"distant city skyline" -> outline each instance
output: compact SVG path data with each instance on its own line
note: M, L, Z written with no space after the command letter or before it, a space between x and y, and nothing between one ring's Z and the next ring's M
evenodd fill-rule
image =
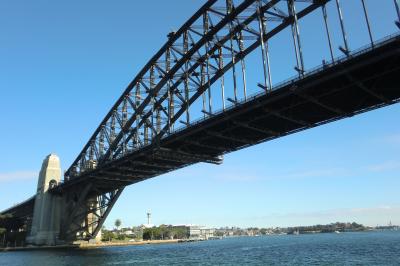
M203 226L202 224L194 223L177 223L173 224L157 223L152 223L148 221L144 223L140 223L132 225L124 225L124 218L119 217L118 220L122 222L120 228L131 228L139 226L145 226L146 228L151 227L157 227L162 225L183 226L192 226L194 225L199 226ZM311 226L323 223L321 223L315 224L301 224L282 226L277 225L271 226L248 226L222 225L218 226L208 225L209 227L214 228L242 228L242 229L255 227L264 228L277 228L275 227L284 228L288 227ZM370 215L372 211L382 211L385 207L377 208L375 210L367 209L362 210L358 209L350 210L341 210L343 212L347 212L347 213L364 211L366 213ZM390 219L386 224L382 224L368 225L360 223L361 224L370 227L376 227L395 226L399 227L400 225L392 223ZM109 224L110 227L105 226L108 230L116 228L114 220L114 225L111 220ZM314 218L315 213L302 215L306 216L310 221ZM335 221L324 223L327 224L341 223L344 221L336 220ZM329 214L331 212L335 213L335 211L325 211L320 213ZM352 222L359 223L356 221L346 221L343 223L354 223ZM288 217L296 214L289 214ZM340 211L340 210L336 210L336 211ZM388 209L388 207L385 208Z
M0 108L2 128L0 135L0 211L26 199L35 193L40 166L44 157L53 152L60 156L62 168L66 170L125 87L149 59L165 42L170 31L179 28L205 1L182 1L178 0L149 2L124 0L117 3L90 0L61 2L16 0L3 2L0 11L0 91ZM121 218L124 227L146 223L146 211L151 210L153 224L196 224L210 226L268 227L325 224L333 222L355 222L370 226L385 225L390 221L394 224L400 224L400 201L398 190L400 186L400 105L397 104L257 145L225 156L223 164L219 166L201 163L126 187L104 225L111 229L116 218ZM366 1L370 9L380 10L382 16L370 18L377 22L375 31L388 33L397 32L394 23L396 16L392 1L382 1L379 7L376 1ZM349 44L355 49L366 43L363 39L352 39ZM354 25L357 21L348 13L344 13L346 23ZM351 5L350 1L342 1L344 5Z

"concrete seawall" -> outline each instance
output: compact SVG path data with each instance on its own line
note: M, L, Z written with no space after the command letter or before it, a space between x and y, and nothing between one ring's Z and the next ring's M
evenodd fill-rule
M87 249L107 247L130 246L140 245L157 244L170 244L175 243L186 242L185 240L176 239L172 240L159 240L139 241L131 242L127 241L103 242L92 243L84 242L71 245L44 246L34 246L18 247L14 247L0 248L0 252L13 251L19 251L42 250L66 249Z

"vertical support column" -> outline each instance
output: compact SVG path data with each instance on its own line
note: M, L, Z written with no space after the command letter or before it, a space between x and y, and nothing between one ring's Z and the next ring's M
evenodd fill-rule
M116 116L118 115L116 110L114 110L111 117L110 134L110 141L108 149L110 149L110 147L114 141L116 137ZM107 159L108 159L112 157L113 152L111 149L109 153L109 158L104 158Z
M103 125L100 132L99 141L99 153L100 157L102 157L104 153L104 127Z
M321 7L322 9L323 16L325 28L327 36L329 47L332 63L334 63L335 62L334 57L332 46L331 39L331 37L329 29L328 20L328 16L326 8L326 5L324 5Z
M145 120L143 123L143 131L144 145L148 145L149 143L149 127L147 122ZM152 101L154 100L151 100L150 103L152 109L152 113L153 112L153 108ZM151 121L150 121L152 124L153 117L153 113L151 115ZM152 72L153 71L150 71L150 77ZM141 119L144 119L142 115ZM150 79L151 81L151 78Z
M87 206L87 214L85 220L85 229L87 236L84 237L88 238L92 239L90 240L101 241L101 231L95 232L97 227L98 226L101 215L100 214L100 204L98 200L98 196L93 198L89 199L86 204Z
M100 202L99 211L100 216L99 216L97 221L95 230L93 231L92 235L97 236L101 236L100 232L105 220L116 202L121 194L123 190L123 188L122 188L107 194L109 194L108 197L104 194L98 197L98 202Z
M116 124L115 111L114 111L111 117L111 121L110 130L111 130L110 135L110 141L111 141L110 145L111 145L115 138L115 126Z
M200 85L202 88L205 84L205 73L204 68L205 70L204 62L201 62L200 73L201 78L200 81ZM204 91L202 94L202 111L204 115L204 119L206 116L206 112L207 114L206 107L206 96Z
M200 67L200 85L202 88L205 84L205 74L206 62L202 61L200 61L201 66ZM203 116L205 119L207 111L206 110L206 93L203 89L202 98L202 108ZM206 19L205 19L203 15L203 32L204 36L206 34L205 30L205 26L204 24ZM201 60L200 58L199 60Z
M395 23L400 30L400 0L394 0L395 7L397 14L398 19L399 20L395 21Z
M221 75L220 81L221 83L221 95L222 109L225 110L225 94L224 89L225 91L224 85L225 81L224 79L224 75ZM218 54L219 62L218 60L219 71L222 71L223 67L224 69L224 64L222 51L222 47L220 46L218 49Z
M91 169L95 169L96 167L96 161L94 160L95 146L95 141L91 141L91 143L89 151L89 157L88 168Z
M242 74L243 88L243 92L244 98L246 101L247 97L247 93L246 76L246 69L245 60L243 57L240 59L241 65ZM237 40L239 48L240 53L243 53L244 49L244 44L242 31L241 30L238 34L238 40Z
M171 121L173 121L174 113L174 93L175 92L171 91L171 83L170 79L172 78L168 78L167 84L168 102L168 124L169 132L171 133L173 130L173 124L171 124ZM167 75L169 74L170 70L170 63L171 57L170 48L167 48L166 53L166 71ZM158 134L160 130L158 128Z
M127 100L125 95L123 102L122 111L122 127L124 127L127 121L127 115L128 117L127 108ZM125 154L127 150L127 144L125 140L126 140L126 134L123 135L122 149L122 153Z
M94 146L95 144L93 140L92 140L90 145L89 152L89 161L93 161L94 159Z
M341 31L343 39L343 40L345 47L343 47L339 46L339 49L347 56L351 55L350 54L350 50L348 44L346 32L345 33L344 21L340 4L339 0L336 0L336 5L340 22L341 27Z
M155 136L156 134L153 129L154 129L155 122L154 124L155 103L155 96L154 92L155 82L155 72L153 64L150 68L150 89L149 93L151 96L151 103L150 101L151 109L151 122L150 120L151 126L151 136L152 140Z
M211 87L210 78L209 67L210 69L209 62L209 44L208 40L205 44L206 56L206 71L207 79L208 103L208 113L209 115L212 114L212 102ZM208 33L209 29L209 20L207 10L203 15L203 34L205 35Z
M127 121L127 101L126 96L123 101L122 112L122 126L126 126L125 125Z
M144 143L145 145L149 144L149 136L148 127L146 123L144 123Z
M233 24L231 20L229 23L230 47L230 49L232 64L232 71L234 87L234 101L236 105L238 100L237 95L237 89L236 70L236 66L235 68L236 62L236 56L233 43L233 39L234 37L232 32L233 28ZM227 12L227 14L230 14L233 10L233 4L232 0L226 0Z
M265 20L264 13L262 10L262 2L259 0L258 2L258 6L257 11L259 23L260 39L260 44L262 56L263 66L264 85L263 87L266 91L267 92L268 90L272 90L272 84L270 68L268 40L264 40L266 35L266 24Z
M184 89L186 113L186 123L188 126L190 122L189 103L189 64L186 60L185 63L185 68L184 79L185 77L184 85ZM188 38L188 33L186 30L183 35L183 46L184 54L186 55L189 49Z
M85 164L86 160L85 159L86 155L87 154L83 153L80 160L79 165L80 163L79 167L80 165L80 173L84 172L86 168L86 162Z
M370 40L372 48L373 46L374 48L374 43L372 34L370 24L368 15L366 7L365 2L364 0L361 0L363 8L365 18L368 30Z
M159 134L161 130L161 113L159 108L157 108L156 113L156 134Z
M292 34L294 45L296 58L296 62L297 66L296 65L295 69L299 74L299 76L303 76L305 71L304 67L304 63L300 38L300 34L298 25L298 21L296 12L295 7L294 0L288 0L288 10L290 18L293 20L292 25Z
M136 129L135 140L136 148L138 148L140 147L139 136L140 132L139 130L140 116L141 115L136 112ZM139 81L136 85L135 106L136 111L137 109L140 105L140 83Z

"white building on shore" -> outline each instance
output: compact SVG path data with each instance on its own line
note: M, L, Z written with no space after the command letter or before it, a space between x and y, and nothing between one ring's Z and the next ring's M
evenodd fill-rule
M188 225L186 226L188 230L189 239L196 240L208 240L209 238L213 238L214 236L215 229L213 228L209 228L204 226L192 225Z

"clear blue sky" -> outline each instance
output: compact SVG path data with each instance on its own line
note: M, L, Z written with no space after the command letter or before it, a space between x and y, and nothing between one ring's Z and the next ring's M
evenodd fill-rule
M45 156L53 151L59 155L64 170L71 164L111 106L140 69L164 43L168 32L181 26L205 1L160 1L54 1L2 0L0 6L0 211L33 195L36 188L38 171ZM105 224L110 228L116 218L121 218L125 227L145 223L146 210L152 210L154 224L174 224L191 223L215 226L281 226L349 221L355 221L371 225L393 223L400 224L400 151L400 104L388 107L265 143L226 156L223 165L200 164L127 187ZM376 24L375 33L377 38L397 31L394 25L395 15L392 0L366 0ZM350 40L351 48L357 48L368 41L365 28L361 29L354 14L356 0L342 0L343 5L349 5L344 14L349 31L357 30ZM308 67L321 58L311 55L313 51L321 46L312 47L313 33L306 30L305 24L302 30ZM293 74L286 73L277 66L275 70L275 81ZM285 56L284 47L275 46L272 57ZM311 17L307 24L318 23ZM341 42L336 33L336 42Z

